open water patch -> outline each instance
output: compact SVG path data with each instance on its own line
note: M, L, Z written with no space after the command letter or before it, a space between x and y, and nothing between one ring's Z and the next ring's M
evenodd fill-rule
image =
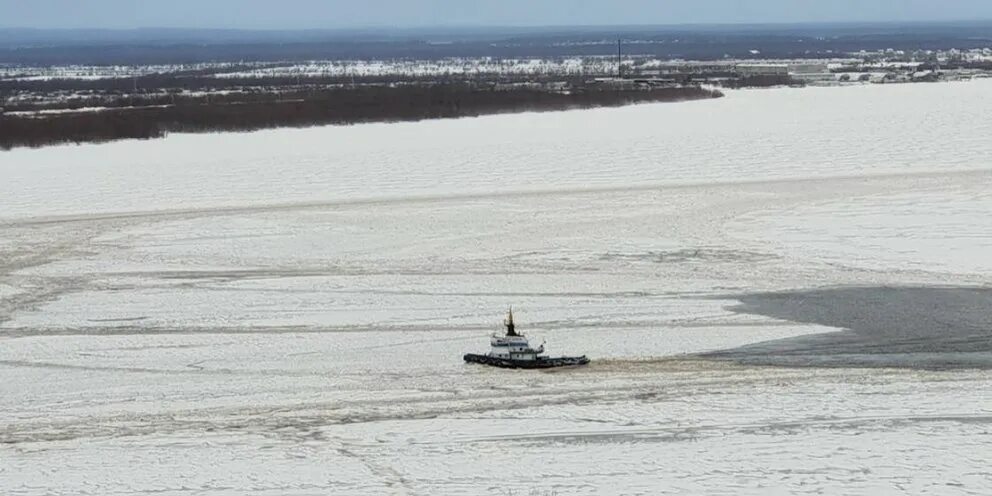
M878 287L842 287L740 295L736 297L741 303L728 309L735 312L758 315L799 323L819 325L841 329L837 332L790 338L749 345L734 349L704 354L708 358L726 359L751 365L897 367L931 369L992 368L992 287Z

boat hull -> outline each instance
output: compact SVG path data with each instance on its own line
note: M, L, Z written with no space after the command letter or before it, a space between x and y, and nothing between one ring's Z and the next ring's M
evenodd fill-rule
M466 354L463 359L469 363L475 363L502 368L517 369L543 369L560 367L579 366L588 364L590 361L586 356L576 357L562 357L552 358L542 357L535 360L517 360L493 357L488 355L470 354Z

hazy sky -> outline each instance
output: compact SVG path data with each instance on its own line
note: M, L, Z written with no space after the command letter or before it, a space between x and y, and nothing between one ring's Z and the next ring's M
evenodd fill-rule
M625 24L737 23L843 21L992 20L992 0L489 0L140 0L0 0L0 27L72 28L195 27L288 29L381 26L499 25L506 26Z

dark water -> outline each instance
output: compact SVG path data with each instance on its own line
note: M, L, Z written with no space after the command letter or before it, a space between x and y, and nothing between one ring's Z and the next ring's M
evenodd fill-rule
M738 297L741 304L730 309L737 312L761 315L799 323L817 324L842 329L842 331L773 341L708 354L704 356L754 364L798 366L884 366L935 369L962 368L992 368L992 288L968 287L843 287L785 292L750 294Z

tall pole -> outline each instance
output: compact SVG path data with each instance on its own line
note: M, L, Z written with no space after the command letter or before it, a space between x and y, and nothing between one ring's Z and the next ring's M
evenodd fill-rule
M617 78L622 80L622 55L621 40L622 39L618 38L617 43L618 50L617 51L617 61L618 65L617 72Z

